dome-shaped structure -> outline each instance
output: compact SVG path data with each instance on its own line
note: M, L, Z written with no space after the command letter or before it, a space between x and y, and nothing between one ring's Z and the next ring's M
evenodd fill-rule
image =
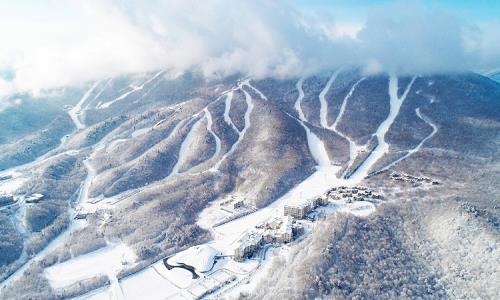
M195 268L197 272L206 272L211 270L214 264L215 257L221 253L212 247L208 245L201 245L199 246L195 246L190 248L175 255L169 259L169 263L173 265L176 264L183 264L191 266Z

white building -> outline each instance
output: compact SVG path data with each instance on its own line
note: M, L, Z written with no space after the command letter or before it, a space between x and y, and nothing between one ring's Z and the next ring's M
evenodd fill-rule
M292 226L293 224L293 220L291 216L286 216L283 221L279 230L279 238L281 242L286 243L291 242L293 239L293 230Z
M237 261L242 261L246 258L251 257L257 249L261 246L263 238L262 234L256 233L252 233L244 236L238 243L234 250L233 258Z

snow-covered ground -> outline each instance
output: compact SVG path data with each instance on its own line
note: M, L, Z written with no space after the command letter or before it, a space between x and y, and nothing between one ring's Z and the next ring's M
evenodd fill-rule
M389 169L398 163L420 150L424 143L434 136L437 133L438 129L436 125L421 113L420 108L417 108L415 111L417 116L425 122L431 127L432 127L432 132L419 142L419 143L415 148L408 150L408 152L403 156L392 162L386 166L381 169L380 171L384 171Z
M170 176L178 175L180 167L186 162L190 149L195 149L195 145L196 141L195 139L197 130L201 125L201 119L200 119L193 124L189 132L186 136L181 145L178 156L177 161L172 170Z
M137 86L132 84L129 86L129 90L115 99L102 103L101 103L96 107L99 109L105 109L109 107L115 103L124 99L128 97L130 94L143 90L145 86L154 80L164 72L165 71L159 71L140 85Z
M212 127L213 123L212 116L209 110L208 111L208 107L205 107L204 109L205 117L207 121L207 131L214 137L216 145L216 150L213 156L215 158L217 158L219 156L221 149L221 141L218 135L213 131Z
M172 299L179 294L179 288L157 272L154 266L152 266L138 273L123 279L120 284L124 295L127 300L143 300L141 299L155 300Z
M80 115L82 112L82 106L84 103L92 93L99 84L101 82L97 81L90 87L80 100L68 113L73 121L78 130L85 128L85 126L80 120Z
M389 151L389 145L385 140L385 136L399 113L399 111L411 88L416 78L414 76L406 88L402 96L398 98L398 78L392 74L389 78L390 111L388 117L380 124L375 133L378 143L376 147L351 176L352 179L358 181L364 179L369 173L373 165Z
M341 71L341 69L338 69L338 70L334 72L328 81L324 88L320 93L319 95L320 105L320 123L322 127L326 128L330 127L328 125L327 117L328 111L328 104L326 99L325 98L333 83L336 79Z
M234 128L238 133L238 138L236 142L232 145L229 151L225 153L219 161L213 166L212 171L218 171L219 168L222 162L234 152L243 139L247 130L251 125L250 117L254 107L252 98L249 93L242 89L242 86L248 83L249 79L240 83L239 87L243 92L245 96L245 100L247 105L247 109L244 116L244 128L239 132L232 122L229 116L228 108L230 105L232 97L232 93L229 93L226 99L226 110L224 114L225 120L234 127ZM227 120L226 117L226 112L227 114Z
M123 261L132 262L136 257L124 244L111 244L106 247L55 265L45 270L45 274L52 287L59 288L103 273L111 279L111 286L94 291L85 296L90 299L190 299L212 288L227 284L216 293L230 294L245 285L250 290L265 273L270 263L269 257L286 254L287 246L273 249L268 252L263 251L262 257L241 262L237 262L227 257L219 258L211 270L200 274L200 278L194 279L189 271L179 268L167 269L160 260L143 270L118 281L116 277L117 272L123 268ZM322 140L309 129L307 120L301 108L304 93L302 87L303 79L298 81L296 87L299 93L295 103L295 108L299 117L298 121L306 132L309 150L317 165L314 173L267 207L219 226L213 225L229 214L221 211L219 205L209 205L199 216L198 225L212 232L215 239L202 246L224 255L231 255L239 239L244 235L254 230L255 226L277 216L283 216L283 205L302 202L307 199L321 195L333 187L344 185L351 186L359 184L366 176L375 163L388 151L389 147L385 140L385 135L398 115L399 111L415 79L414 77L400 98L397 94L399 80L391 75L389 84L390 104L390 113L377 130L378 146L367 158L350 178L336 177L342 167L332 164ZM216 151L214 157L222 156L210 171L217 171L223 160L235 151L251 124L251 117L254 106L252 96L242 87L247 86L259 95L260 99L267 100L266 96L250 84L250 79L241 81L233 90L224 92L225 100L224 120L239 134L238 139L225 154L221 154L221 141L212 129L213 121L208 106L193 116L180 121L167 138L176 134L181 126L196 119L202 112L205 116L195 122L181 145L176 166L171 175L177 174L193 141L196 130L206 119L207 131L216 139ZM98 144L91 148L91 153L83 163L87 171L87 176L82 185L78 199L80 206L89 211L99 208L109 208L126 195L103 199L89 199L88 191L96 175L91 162L96 150L105 149L111 150L119 143L128 139L118 139L112 140L105 137ZM337 132L337 125L341 119L349 99L362 79L355 83L343 101L339 114L332 125L328 127L327 118L328 107L325 97L340 71L336 71L320 94L320 124L327 129ZM349 212L364 217L375 210L375 204L363 201L350 203L337 202L333 205L318 209L324 213L333 213L339 211ZM46 254L60 246L71 232L86 225L86 221L77 221L73 220L67 230L17 272L1 284L0 288L12 280L19 278L31 261L43 258ZM247 109L244 116L244 127L240 132L233 123L229 115L234 91L239 89L244 93ZM415 149L410 150L408 156L419 150L421 146L437 132L437 127L417 109L416 115L434 129ZM78 121L78 116L82 105L96 87L97 82L80 101L73 113L75 125L80 129L86 126ZM4 185L13 188L21 185L22 173L4 182L0 182L0 190ZM359 146L345 136L350 143L350 158L352 162L363 146ZM152 128L140 128L131 134L131 139ZM133 91L142 89L154 77L137 87L131 87ZM188 259L197 262L196 258L192 254ZM192 249L183 253L192 253ZM158 126L163 120L154 126Z
M330 165L330 160L327 152L322 141L313 133L311 131L305 124L307 120L302 110L301 105L304 96L303 87L302 89L303 82L303 78L301 78L296 85L299 95L295 103L295 108L298 114L300 123L306 132L308 146L311 154L313 158L316 162L318 166L326 167Z
M136 258L134 252L124 244L111 244L100 249L71 259L62 263L59 263L45 269L45 276L48 280L52 288L62 288L78 282L82 280L92 278L101 275L118 272L128 263L132 263Z
M355 141L345 134L338 130L338 125L341 120L344 114L348 101L352 96L354 92L357 87L365 78L364 77L360 79L353 85L348 93L343 100L338 114L332 126L328 128L347 140L349 144L349 161L343 175L341 176L345 177L346 173L353 163L357 156L361 151L365 150L365 146L358 146Z
M12 176L12 178L5 180L0 181L0 194L2 193L11 194L15 193L28 179L29 178L23 177L21 173L15 172L13 172L8 174Z

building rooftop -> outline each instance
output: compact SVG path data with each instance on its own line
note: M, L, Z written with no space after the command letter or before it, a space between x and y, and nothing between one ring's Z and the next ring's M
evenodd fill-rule
M212 247L208 245L201 245L192 247L173 256L169 259L169 263L175 263L179 264L182 263L193 267L199 272L206 272L210 270L213 266L216 256L220 254L220 252Z

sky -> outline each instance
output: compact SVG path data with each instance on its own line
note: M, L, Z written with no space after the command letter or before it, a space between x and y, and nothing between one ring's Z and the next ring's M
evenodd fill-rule
M355 0L349 1L329 0L164 0L134 1L124 0L22 1L0 0L0 96L21 91L30 91L36 94L41 90L82 83L123 74L153 71L159 69L168 70L168 76L177 76L188 70L196 70L209 77L224 76L238 72L257 78L271 76L278 78L304 76L348 65L361 66L366 73L389 72L398 74L437 73L470 70L485 72L500 68L500 1L477 0L473 1L430 0Z

